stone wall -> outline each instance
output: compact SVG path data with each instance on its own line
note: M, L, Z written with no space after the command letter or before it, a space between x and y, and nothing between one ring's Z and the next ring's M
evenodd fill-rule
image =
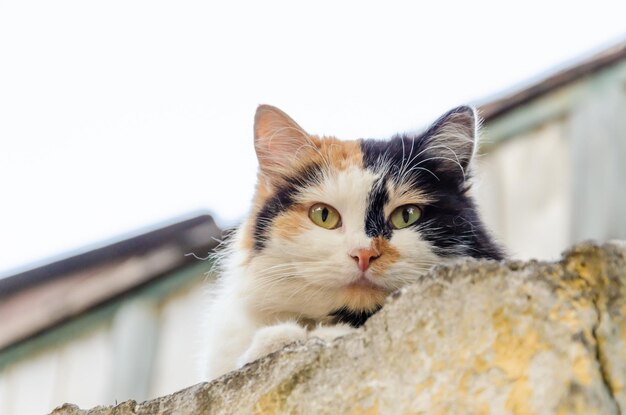
M558 263L512 262L499 263L470 261L436 269L417 283L393 295L384 308L356 333L327 344L314 340L304 344L294 344L213 382L194 386L174 394L139 404L130 400L114 407L98 407L86 411L68 404L54 410L53 415L166 414L405 414L597 414L626 414L626 244L612 243L601 246L585 244L574 247Z

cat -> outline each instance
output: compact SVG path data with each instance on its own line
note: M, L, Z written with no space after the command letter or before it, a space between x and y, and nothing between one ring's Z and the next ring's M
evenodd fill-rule
M389 140L368 139L348 141L310 135L280 109L262 104L256 111L254 126L254 144L259 164L258 182L250 214L234 234L218 260L221 276L207 316L205 362L205 379L212 379L293 342L315 337L328 341L351 332L380 308L388 294L416 280L433 266L461 257L504 259L503 251L494 241L481 221L470 192L470 169L477 147L478 120L474 109L468 106L455 108L441 117L424 132L416 135L397 135Z

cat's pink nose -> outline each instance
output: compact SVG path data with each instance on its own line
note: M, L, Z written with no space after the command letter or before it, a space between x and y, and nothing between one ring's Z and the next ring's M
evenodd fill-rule
M368 269L371 262L380 256L376 250L369 248L363 248L352 251L349 255L357 262L359 270L364 272Z

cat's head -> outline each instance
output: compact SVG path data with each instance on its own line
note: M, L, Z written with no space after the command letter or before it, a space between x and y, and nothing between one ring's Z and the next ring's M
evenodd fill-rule
M260 168L254 206L242 233L242 249L246 250L246 265L251 283L250 294L257 302L254 306L276 312L291 312L315 319L335 313L351 322L379 308L388 293L414 281L432 266L454 257L467 256L500 259L502 254L485 231L468 190L471 162L477 147L477 116L471 107L458 107L445 114L423 133L415 135L398 135L388 140L372 140L340 141L334 138L310 135L278 108L262 105L257 110L254 129L254 142Z

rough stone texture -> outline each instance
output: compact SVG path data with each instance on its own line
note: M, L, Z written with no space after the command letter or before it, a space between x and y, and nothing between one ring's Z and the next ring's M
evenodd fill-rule
M292 345L208 384L200 384L168 396L139 404L129 401L114 407L99 407L85 411L69 404L55 409L53 415L166 414L267 414L280 413L307 414L467 414L626 414L626 244L617 242L603 245L582 244L568 251L559 263L521 262L494 263L470 261L436 269L417 283L392 296L383 310L371 318L362 329L327 346L320 341Z

